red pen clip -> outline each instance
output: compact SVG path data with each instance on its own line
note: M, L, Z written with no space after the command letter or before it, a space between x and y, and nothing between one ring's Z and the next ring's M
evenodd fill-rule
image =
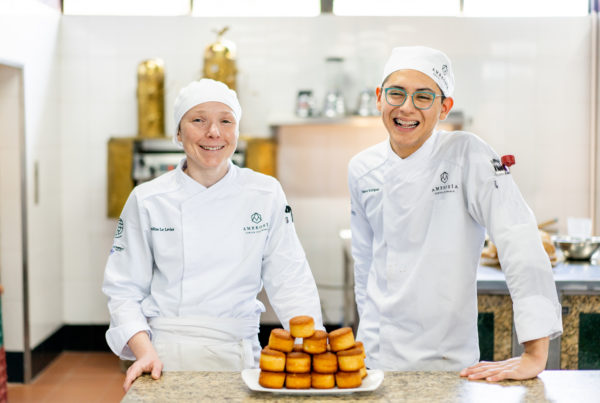
M501 157L501 163L507 168L515 164L515 160L514 155L505 155Z

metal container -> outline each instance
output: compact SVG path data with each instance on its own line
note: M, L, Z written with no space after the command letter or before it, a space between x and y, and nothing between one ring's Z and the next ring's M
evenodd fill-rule
M164 62L160 59L150 59L142 61L138 66L137 73L138 88L137 86L138 115L138 136L146 138L160 138L165 136L164 97Z
M580 237L560 236L556 236L551 239L557 247L561 249L565 258L572 260L590 260L592 256L600 247L600 237L588 237L584 238Z

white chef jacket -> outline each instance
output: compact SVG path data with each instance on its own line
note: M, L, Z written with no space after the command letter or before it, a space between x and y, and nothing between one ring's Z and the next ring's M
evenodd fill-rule
M486 230L498 249L500 261L512 299L516 332L520 343L547 336L556 337L562 333L561 312L549 259L542 246L534 215L525 202L507 168L503 167L498 156L487 144L471 133L436 131L413 155L403 159L393 152L388 140L357 154L349 164L349 185L351 196L352 255L355 261L355 291L360 320L357 337L367 349L367 366L389 370L459 370L479 361L476 274Z
M148 322L154 318L182 318L177 324L185 327L192 323L211 323L203 318L222 318L224 323L237 319L249 324L239 334L240 339L251 339L256 357L260 349L257 336L260 313L265 311L263 304L256 298L263 285L278 318L287 327L291 316L309 315L314 318L316 327L322 327L320 303L316 285L294 227L292 213L279 182L275 178L258 173L246 168L242 169L229 162L229 171L218 183L206 188L183 172L185 157L174 170L136 187L128 198L121 215L105 271L103 291L109 298L108 305L111 317L110 327L106 334L108 344L114 353L125 359L136 359L126 343L138 331L147 331L152 339L152 327ZM221 333L231 333L232 326L227 326Z

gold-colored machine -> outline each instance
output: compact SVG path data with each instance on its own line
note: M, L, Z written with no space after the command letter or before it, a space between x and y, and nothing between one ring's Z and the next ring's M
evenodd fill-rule
M205 49L204 58L203 77L212 79L223 82L231 89L236 90L236 78L237 70L235 58L236 57L235 44L222 38L224 34L228 31L229 27L225 27L217 32L217 38L215 42L211 44Z
M138 83L137 90L138 118L138 136L148 138L165 137L165 131L164 94L164 62L160 59L151 59L142 61L138 66L137 73L137 79Z

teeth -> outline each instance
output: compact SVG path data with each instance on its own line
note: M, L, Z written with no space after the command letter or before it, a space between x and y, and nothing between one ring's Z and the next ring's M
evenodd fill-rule
M201 145L200 147L206 150L213 151L219 150L223 148L225 147L223 146L216 146L212 147L208 146L203 146Z
M415 127L420 123L417 121L405 121L396 118L394 121L396 124L406 128L411 128Z

